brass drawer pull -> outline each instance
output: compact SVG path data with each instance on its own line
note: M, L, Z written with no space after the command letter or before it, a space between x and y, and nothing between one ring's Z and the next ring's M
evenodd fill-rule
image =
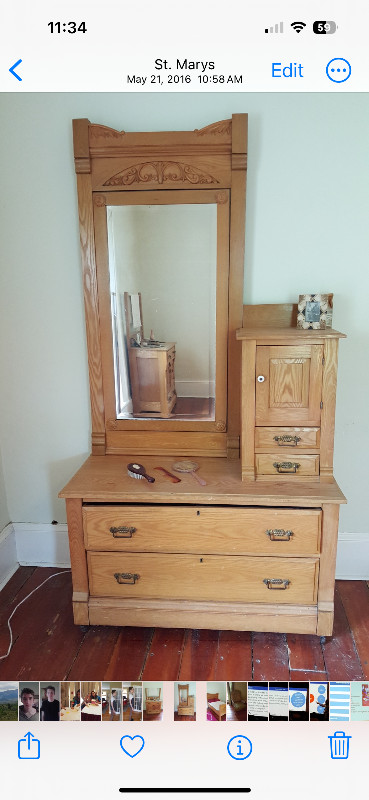
M278 529L267 529L266 534L270 539L272 541L290 541L291 537L295 534L290 530Z
M132 538L133 533L135 533L137 528L133 527L121 526L123 527L110 527L110 531L113 535L114 538Z
M285 461L287 462L274 462L273 464L274 468L279 472L277 473L296 473L301 464L298 463Z
M297 446L298 442L302 441L301 440L301 437L297 436L287 435L277 435L272 438L277 442L278 446L286 446L290 444L292 444L292 446Z
M276 579L264 579L262 583L266 584L267 588L271 590L286 590L290 584L290 580L286 579L278 579L274 578Z
M114 573L114 577L116 580L118 584L126 584L133 585L138 581L140 577L138 574L126 573Z

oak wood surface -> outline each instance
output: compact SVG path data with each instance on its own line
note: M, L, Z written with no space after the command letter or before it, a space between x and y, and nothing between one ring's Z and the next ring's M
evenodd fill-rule
M316 509L295 509L211 507L155 506L104 506L84 506L83 513L86 548L92 550L108 550L134 552L155 552L248 554L259 553L276 556L316 554L320 549L321 511Z
M311 483L294 484L281 480L265 485L259 483L247 484L241 482L241 462L215 458L197 458L199 466L198 472L208 483L203 488L197 484L191 475L182 474L181 483L171 484L159 472L154 484L149 484L144 480L137 480L129 477L127 471L127 463L137 460L139 454L133 452L126 456L90 456L58 496L66 498L82 498L84 503L105 502L164 504L182 503L193 505L229 505L246 506L250 505L265 506L320 507L323 502L338 504L346 502L345 498L335 481L329 484ZM180 451L173 457L145 456L143 463L149 475L155 467L159 465L171 471L172 464L184 454Z

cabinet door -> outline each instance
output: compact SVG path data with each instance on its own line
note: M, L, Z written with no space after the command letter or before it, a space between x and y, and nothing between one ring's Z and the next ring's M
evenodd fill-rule
M321 412L322 370L323 345L294 345L292 346L258 346L256 354L256 425L319 425Z

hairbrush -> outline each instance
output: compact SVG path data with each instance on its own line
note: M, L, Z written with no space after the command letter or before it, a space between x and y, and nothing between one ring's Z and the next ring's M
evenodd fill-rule
M172 465L173 471L181 473L188 473L192 475L199 484L203 486L207 485L206 480L200 477L201 476L196 475L196 471L199 467L198 463L190 460L186 460L182 461L176 462Z
M128 475L133 478L140 479L144 478L150 483L155 483L155 478L150 476L147 474L144 466L140 464L136 463L129 463L127 466Z

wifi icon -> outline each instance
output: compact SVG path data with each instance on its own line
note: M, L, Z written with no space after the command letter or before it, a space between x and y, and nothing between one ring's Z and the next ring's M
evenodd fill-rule
M296 32L299 33L306 27L306 23L302 22L295 22L291 23L291 25Z

